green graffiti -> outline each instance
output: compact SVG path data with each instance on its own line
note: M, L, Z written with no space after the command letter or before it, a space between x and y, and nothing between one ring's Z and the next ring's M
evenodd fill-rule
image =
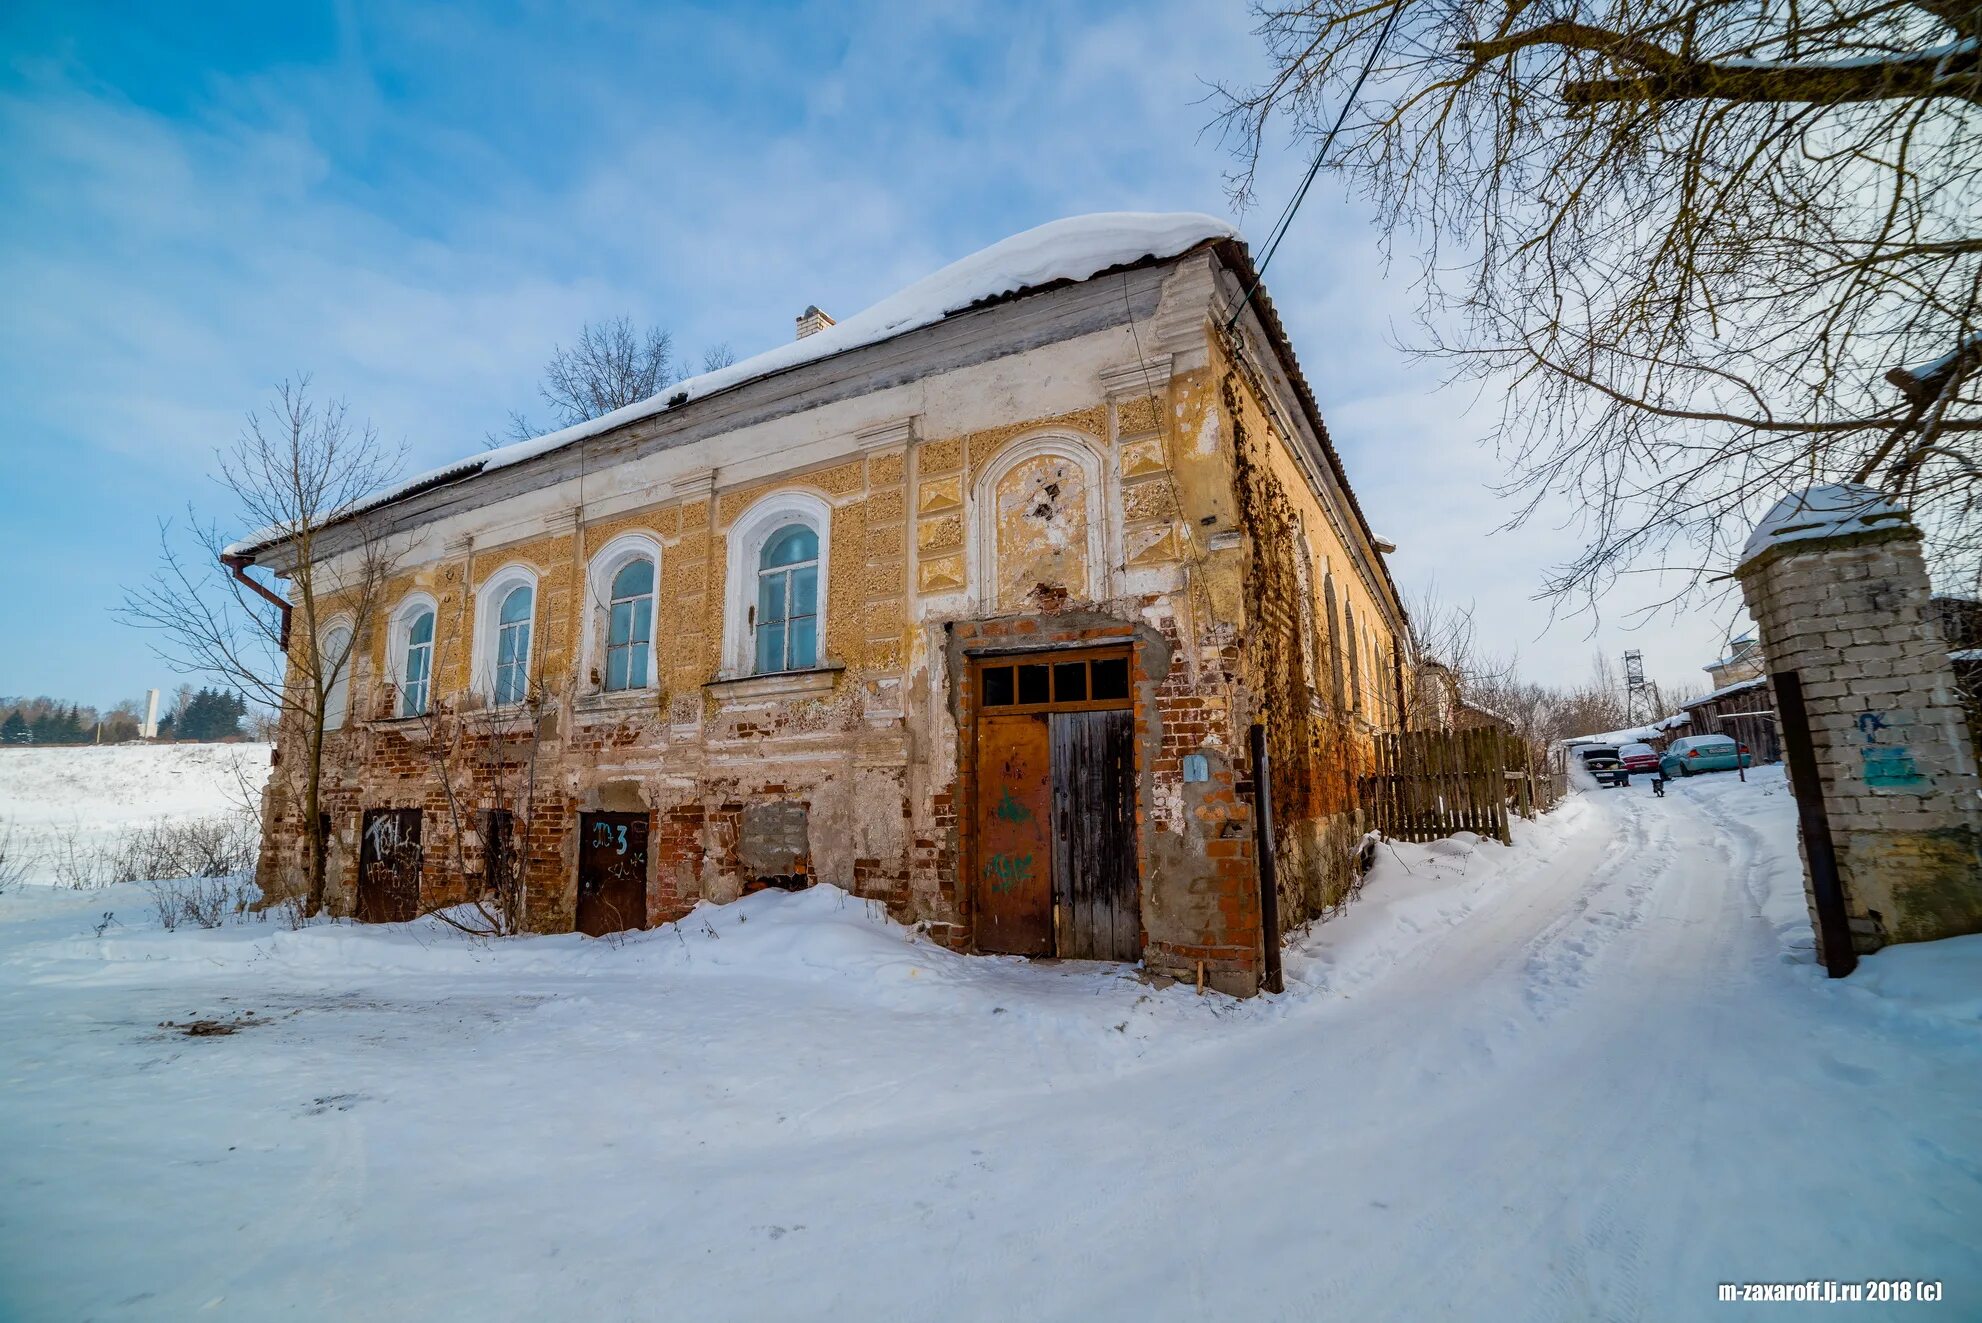
M1861 749L1864 778L1869 786L1885 788L1899 788L1917 786L1926 783L1928 779L1920 770L1907 746L1873 745Z
M1017 801L1008 787L1003 789L1001 799L994 812L997 817L1010 823L1022 823L1032 818L1034 814Z
M1000 853L991 857L984 865L984 872L992 881L992 890L1000 894L1009 894L1030 877L1032 871L1033 855L1029 853L1022 855Z

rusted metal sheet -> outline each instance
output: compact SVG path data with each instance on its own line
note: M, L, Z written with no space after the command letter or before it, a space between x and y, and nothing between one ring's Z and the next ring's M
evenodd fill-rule
M394 809L369 809L364 814L358 878L356 917L361 922L404 922L418 917L422 855L422 810L412 808Z
M1141 931L1135 814L1134 720L1131 710L1056 712L1050 716L1053 802L1053 869L1058 955L1075 958L1134 960L1140 956Z
M613 932L647 927L647 878L649 821L647 813L603 812L581 814L575 931L595 936Z
M1046 956L1054 953L1049 729L1045 715L988 716L978 722L977 735L974 891L977 947L983 951Z

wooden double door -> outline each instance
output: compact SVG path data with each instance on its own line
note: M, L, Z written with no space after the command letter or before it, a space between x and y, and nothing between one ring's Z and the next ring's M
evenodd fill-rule
M977 659L971 670L975 701L973 898L977 947L983 951L1076 958L1135 960L1141 953L1141 923L1136 825L1135 732L1126 649Z

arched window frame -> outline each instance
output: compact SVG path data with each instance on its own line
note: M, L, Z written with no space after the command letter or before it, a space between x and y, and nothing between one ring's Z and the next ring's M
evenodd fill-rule
M727 531L723 658L723 678L739 678L755 674L755 634L752 609L756 605L759 559L770 538L793 523L807 524L818 537L818 654L814 670L829 666L828 642L832 507L824 498L806 490L788 489L768 494L755 502L734 520Z
M335 670L328 677L326 688L323 728L327 733L340 730L349 722L352 679L357 660L357 646L353 619L346 613L331 616L319 631L317 638L317 664L321 674L322 668L334 666ZM341 632L345 637L342 658L334 658L330 640Z
M982 614L1000 610L997 600L997 516L994 492L1006 476L1019 466L1035 458L1050 456L1070 460L1082 471L1086 495L1086 563L1090 601L1107 601L1115 596L1120 535L1112 515L1121 505L1115 465L1103 463L1103 444L1076 431L1056 430L1015 439L990 462L972 484L968 531L969 597L974 612Z
M1346 603L1344 609L1349 661L1348 711L1359 712L1364 708L1364 695L1362 689L1362 652L1364 644L1363 636L1357 629L1352 603Z
M587 571L587 622L583 637L582 674L587 677L589 691L596 693L648 693L658 687L659 598L663 550L658 538L643 532L630 532L615 536L593 555ZM628 565L641 558L652 561L654 568L653 604L647 651L646 684L622 690L607 691L607 647L614 579Z
M1319 695L1320 687L1313 560L1307 537L1304 521L1296 517L1291 528L1295 546L1298 601L1296 627L1301 668L1309 693Z
M438 656L438 603L429 593L415 592L402 599L394 608L388 619L386 668L394 688L393 718L410 718L423 716L431 711L434 699L435 663ZM415 710L408 702L406 666L411 633L415 622L422 613L430 613L434 618L433 638L428 647L424 685L424 697Z
M1323 594L1326 611L1328 638L1327 650L1330 675L1330 689L1333 711L1339 715L1347 710L1345 688L1342 626L1333 574L1325 574Z
M481 584L475 593L474 636L471 657L470 690L491 706L496 706L496 666L501 625L500 610L509 593L520 586L531 590L530 634L524 657L525 676L534 675L536 650L543 610L538 573L533 567L519 563L511 563L501 567ZM514 702L501 706L516 706Z

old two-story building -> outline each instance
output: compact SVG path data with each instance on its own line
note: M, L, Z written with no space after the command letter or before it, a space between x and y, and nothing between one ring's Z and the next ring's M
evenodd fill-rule
M465 900L497 856L519 861L525 925L540 932L645 927L759 887L834 883L961 950L1126 960L1242 994L1258 988L1276 932L1319 915L1350 892L1364 826L1355 791L1370 733L1401 720L1405 611L1246 246L1226 224L1200 215L1109 214L1056 222L996 244L839 323L808 307L794 341L587 424L445 467L365 503L316 539L327 559L372 540L390 547L395 576L334 697L322 803L331 840L328 897L338 911L389 919ZM268 793L262 884L274 894L297 887L304 850L295 760L279 763ZM277 538L235 549L266 570L292 574L294 553ZM1269 794L1274 893L1262 893L1261 822ZM1264 727L1269 786L1255 785L1248 732Z

